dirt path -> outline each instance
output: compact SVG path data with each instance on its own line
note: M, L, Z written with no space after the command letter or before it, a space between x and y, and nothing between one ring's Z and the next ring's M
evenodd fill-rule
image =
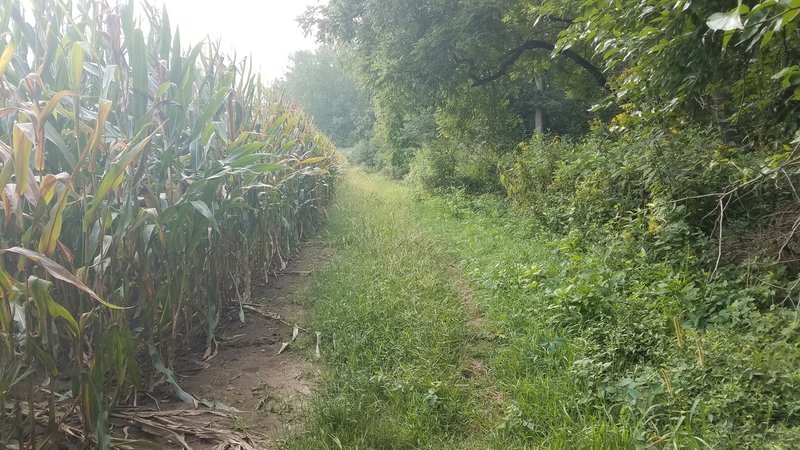
M176 368L179 383L184 390L197 398L221 403L238 411L231 412L204 410L187 411L186 405L173 399L158 399L158 409L166 413L175 412L171 420L187 420L186 428L199 427L209 430L225 430L235 432L235 437L257 449L278 449L287 433L292 430L304 408L304 401L312 391L317 369L314 364L316 334L305 326L306 320L304 307L298 303L299 295L310 283L315 273L326 266L332 257L333 251L322 239L316 239L302 245L298 254L289 263L286 269L275 275L271 274L267 283L261 278L252 288L252 302L245 311L245 324L240 323L237 310L227 311L217 334L219 344L218 353L208 361L203 361L203 349L198 348L181 358ZM190 431L183 435L184 443L177 437L169 444L178 444L178 448L207 449L219 448L220 442L200 439L203 433ZM292 340L296 324L298 328L297 340ZM284 343L289 343L288 347L279 354ZM248 448L231 444L230 448Z

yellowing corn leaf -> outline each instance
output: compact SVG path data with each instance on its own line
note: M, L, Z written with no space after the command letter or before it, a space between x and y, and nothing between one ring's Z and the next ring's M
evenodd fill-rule
M62 90L54 95L47 103L43 110L42 109L38 118L40 122L44 123L48 119L50 115L55 109L63 98L66 96L72 96L75 94L71 91L67 90Z
M9 42L6 46L3 52L0 56L0 78L4 74L7 67L10 62L15 50L15 46L13 42Z
M51 255L55 250L57 242L61 233L63 221L63 212L66 206L69 193L69 189L64 189L59 202L52 208L50 218L44 229L38 245L38 251L45 255Z
M66 186L70 186L71 182L71 178L69 174L65 172L60 173L55 175L51 174L47 174L44 176L39 184L40 195L47 205L49 204L55 192L55 185L60 182Z
M85 151L90 155L96 150L102 136L107 118L112 106L112 101L101 99L98 106L98 113L95 127L93 131L90 139L87 144L87 148Z
M329 159L329 157L325 156L317 156L319 157L314 157L308 158L300 162L301 165L311 165L323 162Z
M77 93L80 92L82 73L83 75L83 67L85 55L85 51L79 42L75 42L72 46L71 53L71 78L73 90Z
M19 124L15 124L13 131L13 151L16 181L16 192L18 196L24 194L27 184L30 171L29 166L33 143L28 137Z

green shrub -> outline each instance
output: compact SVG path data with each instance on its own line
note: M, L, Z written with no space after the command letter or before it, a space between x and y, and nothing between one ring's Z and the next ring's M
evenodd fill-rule
M414 184L429 192L444 192L454 189L459 189L471 194L499 193L501 188L497 181L498 177L497 166L498 162L494 152L488 149L466 147L444 139L438 139L423 145L417 152L411 163L408 179Z

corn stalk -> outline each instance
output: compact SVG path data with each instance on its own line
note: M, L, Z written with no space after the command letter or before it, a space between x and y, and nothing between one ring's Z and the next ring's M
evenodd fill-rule
M335 170L332 145L297 108L279 102L245 61L236 61L219 52L219 45L204 43L186 47L165 13L146 4L137 14L131 1L114 7L105 1L37 0L27 9L17 0L0 3L0 59L0 405L0 446L46 448L60 439L59 428L67 418L78 417L84 433L103 449L113 444L108 428L112 411L118 405L134 403L138 395L164 380L183 401L198 402L178 386L171 368L180 348L202 335L211 354L220 311L234 305L233 283L247 287L252 274L283 265L301 239L321 221ZM46 405L47 425L42 424L33 405Z

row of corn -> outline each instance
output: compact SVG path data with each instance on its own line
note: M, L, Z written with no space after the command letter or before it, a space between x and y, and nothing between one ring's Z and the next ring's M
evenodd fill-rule
M49 448L57 444L66 421L78 422L85 437L104 449L121 443L109 434L109 418L115 406L134 403L156 384L166 385L187 402L197 401L179 387L171 368L181 349L201 338L210 354L216 349L215 331L224 309L246 302L253 279L284 264L299 240L321 220L335 168L332 145L297 109L281 103L262 83L247 60L230 59L211 41L188 46L171 27L166 13L149 6L113 5L104 0L3 0L0 4L0 308L0 447Z

